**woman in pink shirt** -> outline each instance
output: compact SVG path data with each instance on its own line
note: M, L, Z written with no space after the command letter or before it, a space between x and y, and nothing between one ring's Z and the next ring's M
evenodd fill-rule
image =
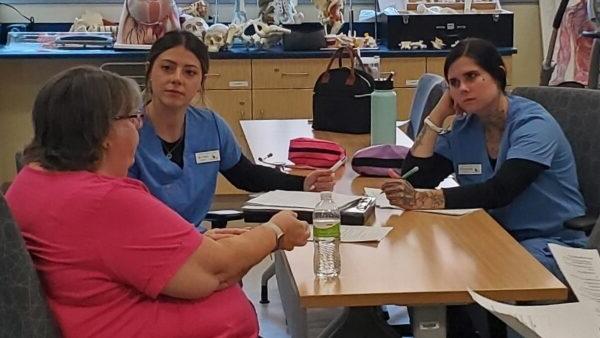
M34 138L23 152L27 165L19 174L5 196L24 237L29 251L39 272L52 310L65 337L255 337L258 333L257 316L238 283L244 274L273 250L282 249L288 250L306 243L309 233L307 224L298 220L292 212L280 212L268 222L249 231L203 235L197 232L192 225L151 195L140 181L127 177L127 171L133 162L142 116L137 110L140 105L140 95L135 82L92 67L78 67L60 73L47 82L37 96L33 110Z

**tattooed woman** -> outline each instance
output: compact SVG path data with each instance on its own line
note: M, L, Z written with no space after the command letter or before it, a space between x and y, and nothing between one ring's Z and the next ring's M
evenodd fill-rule
M541 105L521 97L505 94L506 70L501 57L492 43L479 39L466 39L459 43L449 54L445 61L444 74L449 87L427 119L403 165L403 173L418 165L419 171L407 180L398 179L384 184L383 189L391 203L406 209L484 208L531 254L558 277L562 276L547 246L550 243L581 247L587 240L582 232L564 228L563 222L585 214L585 206L579 189L572 150L560 127L554 119ZM439 182L453 172L460 186L446 189L433 189ZM445 119L454 115L451 133L441 127Z

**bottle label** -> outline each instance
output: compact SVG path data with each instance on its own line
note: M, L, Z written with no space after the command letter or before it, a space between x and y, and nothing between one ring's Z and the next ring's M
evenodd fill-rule
M322 226L318 226L320 227L314 226L313 229L313 237L317 238L320 237L329 237L340 238L340 223L336 223L332 225L324 227Z

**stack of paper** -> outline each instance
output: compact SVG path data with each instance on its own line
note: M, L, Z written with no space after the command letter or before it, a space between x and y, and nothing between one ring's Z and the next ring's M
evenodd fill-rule
M316 192L290 191L274 190L276 191L270 191L248 201L243 208L248 209L263 209L286 210L304 210L308 211L313 210L317 203L321 200L320 193ZM360 196L347 195L335 193L332 193L332 195L334 202L340 209L347 206L361 198Z
M593 337L600 338L600 257L597 250L591 250L566 247L554 244L548 245L561 270L579 301L574 303L534 306L517 306L500 303L484 297L473 291L469 291L473 299L482 306L494 314L526 338L531 337L547 337L552 338L557 337Z

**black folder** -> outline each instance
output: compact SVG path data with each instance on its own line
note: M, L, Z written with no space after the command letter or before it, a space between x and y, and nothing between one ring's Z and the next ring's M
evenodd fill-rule
M345 225L368 225L372 223L374 218L375 204L375 198L364 196L342 209L341 210L341 223ZM249 222L260 223L268 221L273 215L280 211L280 209L259 209L242 207L245 222ZM302 210L294 210L298 215L299 219L312 223L312 211Z

